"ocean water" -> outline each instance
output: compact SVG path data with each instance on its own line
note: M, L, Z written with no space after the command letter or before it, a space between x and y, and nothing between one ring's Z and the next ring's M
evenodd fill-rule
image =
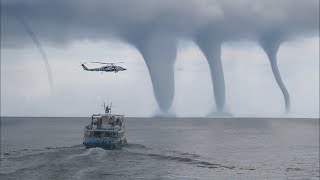
M0 179L319 179L319 119L280 119L228 118L220 119L196 118L125 118L126 134L129 145L119 150L106 150L99 148L85 149L82 145L83 129L86 124L90 122L90 118L27 118L1 117L1 160Z

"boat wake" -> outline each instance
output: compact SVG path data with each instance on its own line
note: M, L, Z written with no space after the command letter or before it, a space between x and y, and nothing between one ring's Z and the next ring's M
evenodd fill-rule
M183 163L191 165L195 165L196 167L207 168L211 168L209 169L216 168L222 168L233 169L236 167L234 166L225 165L218 163L213 163L202 160L200 159L205 159L200 156L200 155L193 153L182 152L176 151L169 151L155 152L150 148L148 148L142 145L138 145L134 144L135 145L130 145L129 148L124 150L128 151L126 152L138 156L145 156L150 157L157 160L168 161L173 161L179 163ZM131 151L132 149L130 147L140 147L141 149L150 150L148 151Z
M242 165L232 164L225 162L216 162L211 158L199 154L167 149L151 148L141 144L128 144L121 149L111 150L107 150L100 148L93 148L87 149L82 145L77 145L69 147L48 147L41 150L36 150L32 153L18 156L14 154L18 152L11 152L7 155L3 155L1 162L0 179L37 179L44 176L47 179L100 179L105 176L108 179L154 179L156 176L159 179L172 179L181 178L185 179L191 175L196 179L206 179L215 175L225 177L225 174L238 175L255 174L261 171L263 167L258 166L254 167L245 167ZM305 173L306 169L290 167L286 169L286 173L296 174L297 173ZM24 153L26 150L22 150Z
M161 172L174 171L173 167L185 169L203 168L207 169L236 170L234 169L243 170L243 168L232 165L227 165L220 163L210 162L206 160L206 158L194 153L183 152L170 150L153 149L140 144L129 144L121 149L115 150L107 150L100 148L94 148L86 149L82 145L78 145L70 147L51 148L45 148L45 151L37 151L40 153L34 153L18 157L16 157L12 154L4 156L4 160L1 163L0 179L15 178L29 178L33 179L40 176L47 175L50 177L58 177L58 179L63 179L72 177L74 179L98 179L102 175L111 177L112 179L134 177L142 177L153 177L145 174L147 173L152 174Z

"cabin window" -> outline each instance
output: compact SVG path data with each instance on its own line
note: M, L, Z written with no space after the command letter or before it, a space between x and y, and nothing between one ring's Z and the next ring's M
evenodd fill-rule
M119 133L114 133L114 137L117 138L118 134Z
M85 137L91 137L92 135L92 133L87 131L86 133L85 131Z
M100 137L101 133L102 132L96 131L94 131L94 136L96 137Z

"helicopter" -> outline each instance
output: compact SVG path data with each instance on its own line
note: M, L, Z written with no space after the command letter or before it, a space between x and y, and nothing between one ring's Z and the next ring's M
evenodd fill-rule
M106 64L108 65L96 68L88 68L85 66L86 62L85 63L81 63L81 67L82 66L84 70L89 71L93 71L110 72L114 72L116 73L120 71L124 71L127 70L127 69L120 66L116 66L115 64L120 63L124 63L122 62L109 63L101 62L89 62L91 63Z

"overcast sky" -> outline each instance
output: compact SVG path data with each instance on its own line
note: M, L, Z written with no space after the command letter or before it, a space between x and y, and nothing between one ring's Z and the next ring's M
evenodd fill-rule
M302 4L298 1L283 1L276 6L268 1L257 1L243 0L231 5L230 1L187 1L182 4L177 1L135 1L128 10L128 3L118 3L112 0L100 5L97 0L91 3L70 1L66 3L62 1L35 1L2 1L4 12L1 11L1 116L88 116L102 111L103 102L113 102L115 112L122 113L128 116L152 116L158 112L158 107L154 96L147 66L141 54L127 39L143 38L144 34L160 30L168 33L177 40L177 58L174 65L175 93L171 110L178 116L206 116L215 107L209 67L202 52L192 40L194 34L211 30L223 38L221 59L223 64L226 87L226 107L235 116L261 116L276 117L284 115L283 96L274 79L268 59L256 40L267 32L273 35L278 34L285 41L281 45L277 56L280 73L291 97L291 117L319 117L319 9L317 0L308 0ZM85 72L80 66L80 62L101 61L107 62L124 61L121 65L129 70L117 73ZM54 89L50 90L45 65L37 46L15 17L22 17L34 32L41 43L52 69ZM95 67L98 65L87 63L88 67ZM167 69L158 67L165 74ZM216 37L209 33L208 37Z

